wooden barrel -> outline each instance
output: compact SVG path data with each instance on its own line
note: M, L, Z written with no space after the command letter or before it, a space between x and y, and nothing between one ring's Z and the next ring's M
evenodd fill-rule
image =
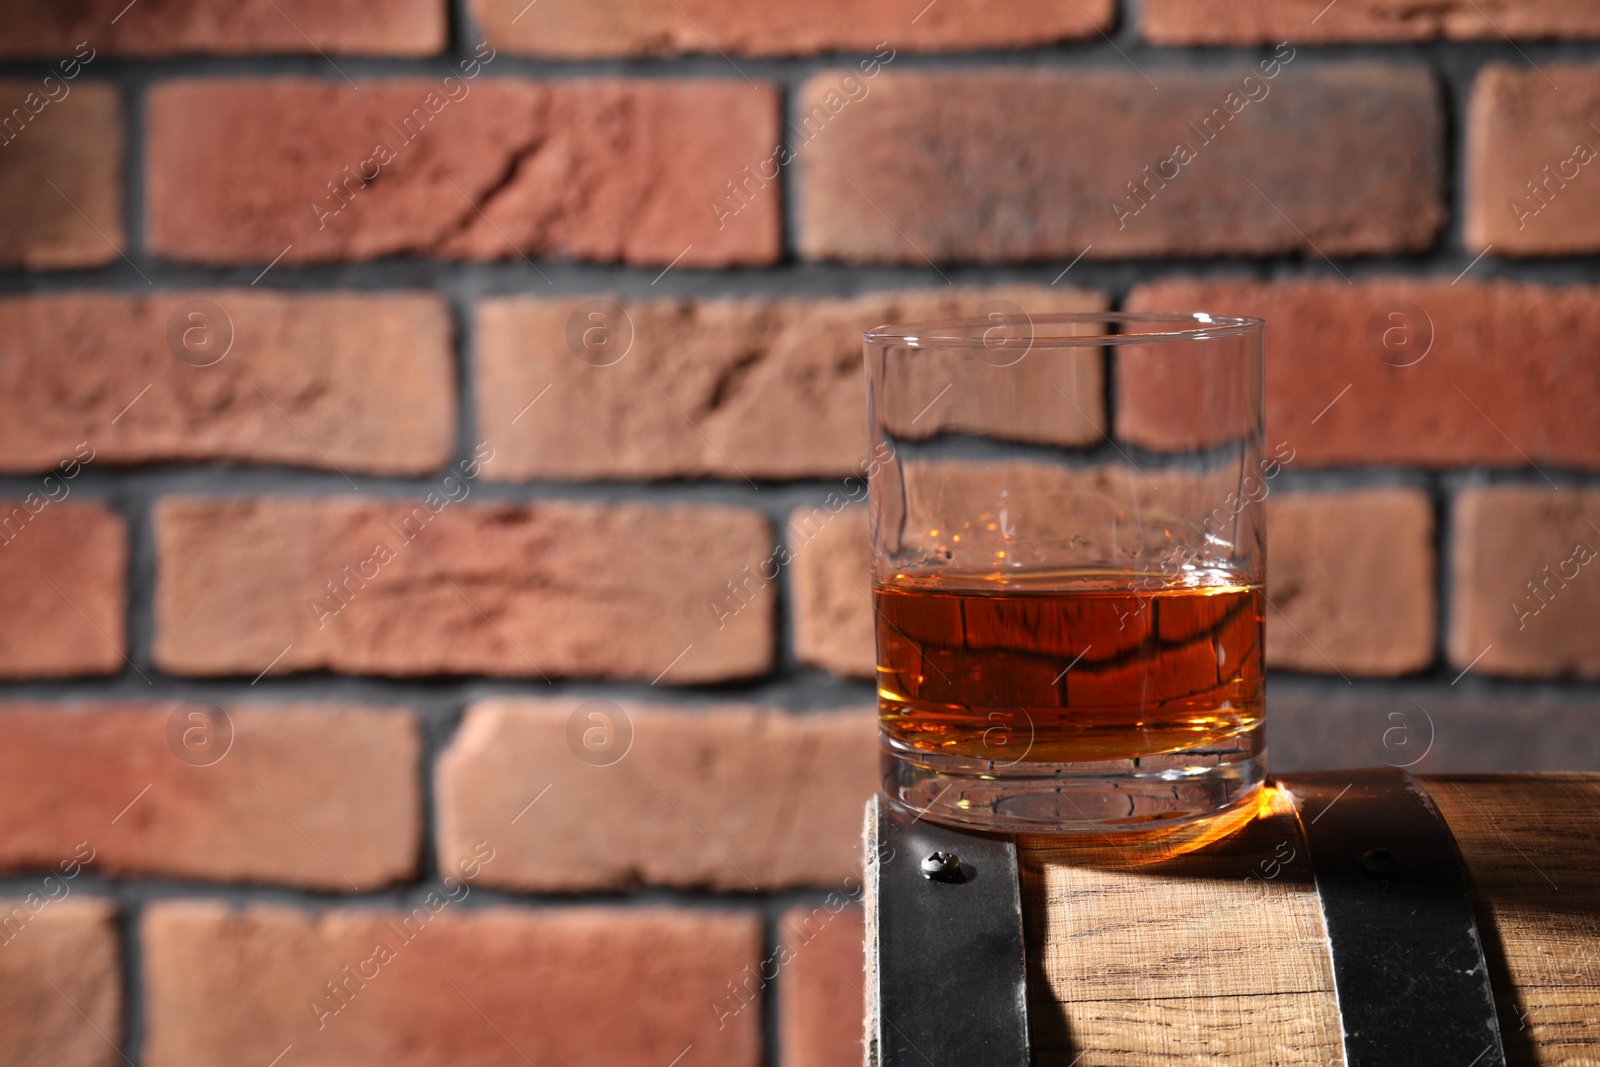
M1030 836L1015 839L1025 944L1028 1017L1034 1064L1082 1067L1164 1064L1317 1065L1344 1063L1343 1031L1329 936L1301 825L1317 811L1297 813L1292 778L1287 787L1269 787L1250 821L1229 835L1210 842L1143 846L1119 839ZM1539 774L1510 776L1440 776L1417 779L1455 839L1483 946L1507 1064L1600 1064L1600 775Z

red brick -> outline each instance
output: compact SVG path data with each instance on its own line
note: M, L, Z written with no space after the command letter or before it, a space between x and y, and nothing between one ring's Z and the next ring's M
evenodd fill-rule
M121 190L123 141L121 104L116 89L110 85L55 79L49 81L0 80L0 201L10 209L0 214L0 267L54 270L120 263L125 241Z
M875 670L875 633L871 600L872 580L867 508L853 507L840 511L826 505L797 508L790 517L788 543L792 572L795 651L801 662L840 674L857 677L872 677Z
M0 900L0 981L7 993L0 1001L0 1059L9 1064L62 1064L74 1067L112 1067L123 1062L118 1050L129 1051L124 1044L120 949L114 923L114 906L108 901L87 899L75 891L83 885L74 881L83 868L72 865L54 870L16 898ZM60 859L73 864L70 848Z
M895 51L960 51L1048 44L1058 41L1093 36L1111 26L1116 15L1113 0L1079 0L1074 5L1035 0L998 4L982 0L945 0L930 7L925 0L893 0L867 5L834 0L803 5L737 3L732 0L630 0L601 7L578 0L544 0L529 9L519 0L473 0L472 10L494 44L519 53L562 58L628 57L694 52L718 52L751 55L796 55L843 51L873 52L892 58Z
M1420 491L1401 488L1376 488L1338 492L1271 494L1268 498L1268 607L1266 617L1266 658L1269 666L1318 673L1387 676L1422 670L1434 660L1436 602L1432 511L1427 497Z
M838 95L839 71L817 75L799 92L801 178L798 241L805 256L854 262L1013 261L1088 256L1328 254L1388 253L1428 249L1445 220L1443 125L1438 91L1426 69L1353 63L1313 66L1303 57L1260 82L1255 64L1224 71L1156 70L1159 92L1136 71L976 71L880 74L859 103ZM1218 108L1227 117L1229 93L1240 110L1208 144L1189 127ZM1157 169L1183 141L1196 155L1159 188ZM1118 213L1138 206L1127 186L1151 167L1153 197L1135 216Z
M1481 674L1526 677L1567 676L1588 679L1600 678L1600 642L1596 641L1595 621L1600 613L1600 491L1504 485L1465 489L1456 502L1452 559L1452 611L1448 647L1452 665Z
M420 474L444 465L454 444L454 370L450 317L442 301L428 294L283 294L264 291L225 290L145 297L85 292L0 298L0 335L6 336L10 358L0 362L0 470L44 470L71 454L76 442L89 441L100 464L219 459L398 474Z
M97 54L147 57L189 54L301 53L431 55L445 47L447 32L447 4L442 0L246 0L147 0L130 6L126 0L83 0L69 5L6 5L0 8L0 57L66 57L86 41Z
M38 489L19 499L0 500L0 678L36 678L118 673L124 667L127 548L126 528L120 516L99 503L63 503L75 486L62 472L42 480ZM82 472L82 465L65 468L75 475Z
M860 809L877 787L878 761L873 715L858 711L792 713L742 706L689 709L566 698L538 701L499 699L474 704L438 769L440 867L452 870L480 838L494 842L498 856L480 877L485 884L526 891L612 890L644 884L751 892L801 885L833 884L858 873ZM598 756L582 756L585 731L601 730L595 737Z
M282 253L284 265L402 255L477 260L556 256L690 267L774 262L779 253L780 194L775 185L760 192L734 222L719 229L710 202L724 184L769 156L780 135L776 89L734 80L576 80L547 83L497 78L369 81L359 88L320 79L179 80L154 87L148 98L148 243L153 251L173 259L211 264L267 263ZM429 121L402 126L415 107ZM361 172L381 177L363 189Z
M650 301L621 304L596 296L554 299L508 298L484 301L478 310L478 427L498 452L488 474L499 479L716 477L789 478L856 474L867 453L861 332L871 326L971 316L990 305L1012 304L1030 313L1102 310L1105 295L1063 288L1017 286L991 289L931 290L883 294L849 300ZM1098 427L1063 420L1055 404L1036 419L1050 439L1079 444L1098 439ZM1089 393L1099 396L1100 354L1088 349L1072 357ZM1060 374L1063 359L1020 362L1013 374ZM959 395L940 410L955 412ZM1030 394L1054 398L1046 387Z
M1529 460L1589 468L1600 466L1600 365L1588 356L1600 342L1600 303L1595 289L1440 279L1382 278L1348 285L1339 281L1262 284L1246 280L1164 282L1136 287L1127 300L1130 310L1199 310L1256 315L1266 318L1266 418L1269 445L1287 441L1298 465L1396 464L1444 468L1465 465L1525 466ZM1389 320L1385 308L1403 300L1421 308L1427 317L1402 309L1400 320ZM1430 321L1434 340L1426 355L1411 363L1426 338ZM1382 337L1385 328L1397 330L1386 350Z
M1481 70L1469 103L1467 127L1467 169L1464 238L1474 252L1490 244L1500 256L1590 253L1600 250L1600 134L1590 117L1600 113L1600 66L1552 65L1533 71L1495 64ZM1600 22L1600 7L1589 10Z
M387 502L360 499L164 500L155 510L158 568L154 657L162 668L179 674L255 676L272 664L274 673L318 669L403 676L474 673L521 677L571 675L634 678L680 684L760 675L769 669L773 654L772 589L747 591L749 605L720 627L715 603L731 595L724 585L772 554L769 525L761 513L736 508L611 506L553 501L530 505L451 505L471 494L472 482L452 474L423 500Z
M1114 350L1114 377L1118 408L1117 436L1156 451L1181 453L1199 451L1241 441L1258 432L1263 415L1263 328L1246 323L1206 329L1197 336L1190 333L1189 324L1159 323L1150 325L1145 332L1165 336L1165 344L1136 343L1119 346Z
M664 1067L691 1045L695 1067L754 1067L762 1060L760 1011L741 1011L720 1028L712 1006L761 954L761 924L755 915L722 911L646 908L462 909L437 889L412 910L339 910L315 914L279 906L253 905L237 911L213 902L165 902L146 909L141 928L147 1033L143 1062L153 1067L246 1062L265 1065L291 1045L293 1063L309 1067L372 1063L419 1067L448 1063L556 1065L600 1062L625 1067ZM470 900L471 884L456 883L452 897ZM334 1000L325 984L338 981L343 1000Z
M864 992L864 921L859 907L839 907L839 900L831 896L821 906L791 908L780 921L781 942L792 955L780 979L780 1059L785 1067L842 1067L863 1062L864 1017L867 999Z
M340 705L226 706L221 722L200 702L148 705L0 705L7 744L0 748L0 818L11 828L0 843L0 868L52 867L86 841L97 869L121 874L287 884L341 892L372 889L414 874L420 842L419 798L416 779L420 743L415 719L408 713Z
M1254 0L1249 4L1230 3L1226 0L1143 0L1140 27L1143 37L1158 44L1275 44L1285 39L1304 44L1351 41L1489 40L1600 36L1600 12L1582 0L1520 0L1486 6L1471 0L1439 0L1424 5L1398 0L1340 0L1332 5L1323 0Z

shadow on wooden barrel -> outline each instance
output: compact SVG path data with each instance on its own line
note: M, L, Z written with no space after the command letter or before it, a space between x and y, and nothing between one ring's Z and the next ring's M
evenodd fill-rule
M1080 1066L1188 1062L1297 1065L1342 1063L1342 1035L1328 939L1294 796L1284 788L1268 788L1253 807L1215 826L1188 828L1164 839L1096 837L1093 841L1030 836L1018 838L1035 1063ZM1509 1064L1600 1064L1600 775L1512 775L1419 778L1455 836L1484 945Z

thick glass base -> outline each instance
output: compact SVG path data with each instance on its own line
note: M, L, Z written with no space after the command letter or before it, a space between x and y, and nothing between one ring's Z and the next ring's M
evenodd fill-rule
M1121 834L1163 831L1237 810L1255 800L1265 780L1265 733L1259 726L1218 744L1134 759L1062 763L1022 761L1012 764L917 750L880 733L886 796L937 822L1007 833L1056 834L1111 833Z

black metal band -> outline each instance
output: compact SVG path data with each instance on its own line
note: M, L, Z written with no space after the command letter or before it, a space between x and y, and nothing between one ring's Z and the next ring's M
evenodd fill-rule
M1452 834L1425 792L1405 772L1386 768L1293 775L1279 781L1297 798L1330 943L1348 1067L1405 1064L1415 1067L1504 1067L1505 1061L1485 957Z
M876 928L876 940L868 946L869 993L868 1060L879 1067L938 1067L981 1064L985 1067L1028 1067L1030 1061L1023 934L1016 846L1011 838L935 825L879 796L868 813L866 894L869 930Z

